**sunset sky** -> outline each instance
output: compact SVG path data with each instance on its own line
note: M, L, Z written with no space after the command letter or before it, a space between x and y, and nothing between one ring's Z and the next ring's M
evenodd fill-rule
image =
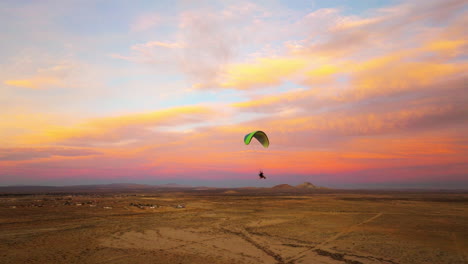
M176 183L194 185L235 187L244 186L272 186L279 183L296 184L306 181L334 188L468 188L468 5L466 0L379 1L311 1L274 0L262 1L31 1L5 0L0 3L0 185L61 185L129 182L151 184ZM266 150L257 144L244 145L244 135L255 130L264 130L270 138L270 147ZM260 181L256 175L262 168L268 179Z

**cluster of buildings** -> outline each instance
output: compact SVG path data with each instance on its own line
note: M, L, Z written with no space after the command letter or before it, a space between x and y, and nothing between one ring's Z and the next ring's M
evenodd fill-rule
M152 204L148 204L134 203L130 203L130 206L133 206L142 209L153 209L162 207L162 205ZM184 208L186 207L185 204L178 204L173 206L175 208Z

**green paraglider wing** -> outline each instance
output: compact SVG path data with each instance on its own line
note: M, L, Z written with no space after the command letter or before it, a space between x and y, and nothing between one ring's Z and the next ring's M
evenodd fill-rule
M247 145L249 145L252 139L252 137L254 137L264 146L262 147L268 148L269 146L269 140L266 134L262 131L255 131L248 134L244 137L244 143Z

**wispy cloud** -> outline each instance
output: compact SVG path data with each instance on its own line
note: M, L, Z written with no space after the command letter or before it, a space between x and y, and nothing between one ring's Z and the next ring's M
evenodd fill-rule
M95 155L101 153L93 149L77 148L72 148L42 147L37 148L0 148L0 161L5 161L12 160L10 161L21 160L28 160L40 158L45 158L55 156L65 156L69 157L84 156Z
M154 132L166 126L175 126L203 122L206 118L206 116L215 114L212 109L206 107L196 106L188 106L186 107L180 107L139 114L132 114L113 117L95 118L74 126L60 126L44 128L43 133L20 135L17 140L31 144L40 144L46 142L51 143L79 145L86 145L107 144L113 145L120 142L132 142L133 139L140 141L157 134Z
M162 19L160 15L156 13L147 13L141 15L137 17L133 23L131 25L131 29L138 32L142 31L146 31L155 27L160 23Z
M225 79L221 81L220 86L228 88L243 89L253 88L257 86L272 86L281 84L282 81L304 67L307 64L305 60L297 58L262 58L251 64L245 64L231 65L227 68Z
M33 75L24 79L17 79L5 80L4 84L11 86L26 88L35 89L60 88L69 85L74 85L66 81L73 70L73 66L68 64L61 64L51 67L38 69L36 73Z

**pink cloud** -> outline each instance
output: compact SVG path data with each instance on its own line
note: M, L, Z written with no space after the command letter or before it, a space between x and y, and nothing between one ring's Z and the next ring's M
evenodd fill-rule
M131 25L131 29L134 31L146 31L155 27L158 26L161 21L161 18L159 14L153 13L149 13L138 16L135 20Z
M5 161L12 160L10 161L21 160L29 160L39 158L46 158L54 156L83 156L96 155L101 153L95 149L78 148L62 147L64 148L56 147L40 147L38 148L4 148L0 149L0 161Z

